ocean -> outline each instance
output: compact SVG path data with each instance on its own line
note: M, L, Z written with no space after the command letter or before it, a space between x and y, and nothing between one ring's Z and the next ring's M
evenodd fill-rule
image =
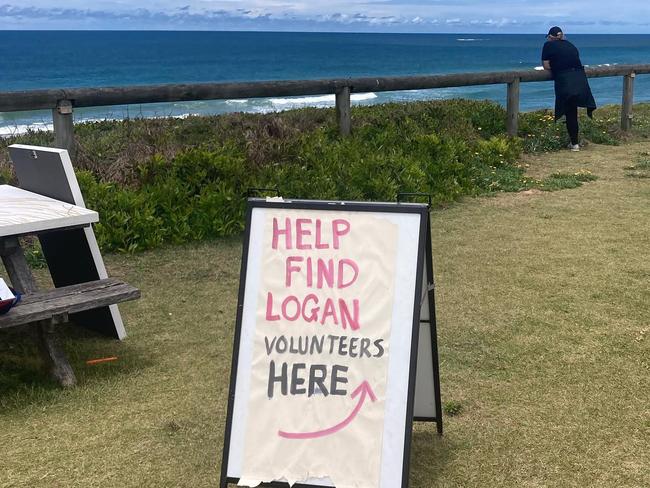
M281 33L275 32L103 31L0 31L0 91L24 90L65 87L91 87L175 83L308 79L371 76L387 76L532 69L539 69L544 35L428 34ZM75 121L169 116L182 117L192 114L215 114L240 111L260 113L309 106L323 107L334 106L332 95L258 99L227 100L87 108L75 110ZM568 35L569 39L579 48L583 64L591 66L650 62L650 35ZM371 104L398 101L459 98L488 99L505 104L505 85L482 86L396 92L356 93L352 95L352 104ZM30 127L35 129L51 127L51 113L47 111L0 113L0 136L21 132ZM552 82L521 84L521 109L528 110L553 107ZM591 79L591 84L597 103L603 105L621 102L622 78ZM635 101L650 101L650 75L637 77L635 84Z

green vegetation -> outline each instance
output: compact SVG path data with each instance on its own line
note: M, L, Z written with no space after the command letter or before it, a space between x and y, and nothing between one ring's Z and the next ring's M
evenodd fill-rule
M523 113L520 118L520 135L523 141L524 150L530 153L556 151L566 148L569 142L563 120L555 124L552 110ZM618 124L619 120L609 115L617 110L612 107L608 107L603 110L595 112L593 120L582 114L580 118L580 131L583 142L587 141L596 144L617 145L623 138Z
M470 199L432 211L432 229L442 401L446 407L444 436L438 437L431 423L416 423L412 439L410 488L465 487L630 487L650 487L649 411L650 337L650 264L646 251L650 246L650 180L625 177L625 167L639 163L639 154L650 151L650 142L610 146L589 146L585 151L527 155L521 160L529 178L542 181L552 173L574 174L585 168L600 177L595 183L560 192L524 191ZM124 342L110 341L69 326L62 327L65 347L80 381L74 390L60 390L42 375L33 340L18 331L0 333L0 486L16 488L85 487L217 487L222 449L241 254L241 239L231 238L199 243L164 246L149 252L105 255L109 274L140 287L144 298L120 306L129 336ZM115 355L119 360L91 366L85 361ZM41 286L47 286L46 271L37 272Z
M109 341L71 326L61 326L65 347L79 379L79 387L63 391L43 376L34 341L21 330L0 331L0 456L0 487L216 486L222 447L241 251L239 238L209 239L240 233L244 194L249 187L278 187L283 194L297 197L393 200L397 191L428 191L438 206L432 216L445 436L437 437L433 424L416 423L413 434L410 485L414 488L492 486L633 487L650 485L647 440L650 424L648 413L649 264L643 251L649 247L650 143L642 142L650 133L650 105L635 105L635 127L631 136L619 133L618 107L599 109L593 121L583 120L583 142L602 144L578 153L554 152L567 146L563 124L555 124L547 111L522 114L520 139L505 138L504 110L487 102L454 101L354 108L353 137L339 139L331 110L310 109L271 115L241 115L94 123L77 125L79 177L88 205L100 211L102 224L96 230L104 249L143 252L105 255L110 274L142 288L143 299L121 306L129 336L124 342ZM31 133L2 143L52 144L50 133ZM27 254L33 267L43 266L42 254L36 243ZM5 155L0 167L0 184L12 179ZM490 195L457 205L443 205L468 195ZM117 361L89 366L87 360L117 355ZM548 193L597 179L597 183L571 191ZM42 286L49 286L46 270L35 271Z
M46 267L47 263L38 239L32 236L30 236L22 239L22 245L24 249L26 261L32 269L41 269Z
M3 166L5 167L0 167L0 184L7 184L11 182L12 178L11 172L8 166Z
M85 123L75 126L79 153L75 159L87 205L103 216L95 231L104 251L132 251L152 249L164 243L180 243L239 234L243 227L244 197L248 188L278 188L282 195L297 198L394 201L398 192L430 192L435 205L447 204L465 196L536 189L551 190L575 187L588 180L584 175L556 175L547 180L526 177L526 168L518 162L524 152L554 151L565 147L568 142L563 123L554 123L551 112L541 111L521 114L521 139L505 137L505 111L497 104L484 101L452 100L353 108L353 136L339 138L332 109L307 109L267 115L239 114L181 119L128 120ZM597 111L594 119L582 119L583 136L593 143L616 144L624 138L618 129L617 107ZM31 133L6 140L2 143L52 144L52 133ZM635 106L636 136L642 137L650 126L650 106ZM0 161L0 182L10 180L6 153Z
M444 403L443 408L443 413L451 417L459 415L462 411L463 408L461 403L457 401L453 400L449 400Z
M594 181L598 178L587 170L581 170L574 173L554 173L543 179L539 186L540 189L544 191L555 191L563 189L577 188L584 182Z
M650 152L645 151L639 154L636 160L635 164L625 167L626 171L626 176L634 178L650 178Z

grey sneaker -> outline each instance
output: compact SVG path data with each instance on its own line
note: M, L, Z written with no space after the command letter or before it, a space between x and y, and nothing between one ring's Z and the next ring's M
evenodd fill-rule
M570 143L569 148L572 152L578 152L580 151L580 147L579 144L574 144L576 145L571 144Z

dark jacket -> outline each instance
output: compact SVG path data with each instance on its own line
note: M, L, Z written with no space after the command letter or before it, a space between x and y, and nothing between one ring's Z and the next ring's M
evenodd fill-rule
M583 67L579 68L557 72L553 72L555 87L555 121L565 115L566 103L573 97L578 107L583 107L587 108L587 113L590 118L593 112L596 108L596 104L593 96Z

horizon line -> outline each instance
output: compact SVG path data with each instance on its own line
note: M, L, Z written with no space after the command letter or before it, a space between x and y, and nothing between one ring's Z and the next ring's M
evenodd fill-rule
M435 32L425 31L415 32L411 31L407 32L399 31L358 31L336 30L281 30L259 29L186 29L144 28L106 29L92 29L72 28L68 29L50 28L39 29L9 28L0 28L0 32L118 32L200 32L243 33L314 34L350 34L375 35L380 34L403 35L486 35L494 36L511 35L540 35L545 36L544 32ZM620 33L569 33L570 36L578 36L645 35L650 36L649 32L622 32Z

